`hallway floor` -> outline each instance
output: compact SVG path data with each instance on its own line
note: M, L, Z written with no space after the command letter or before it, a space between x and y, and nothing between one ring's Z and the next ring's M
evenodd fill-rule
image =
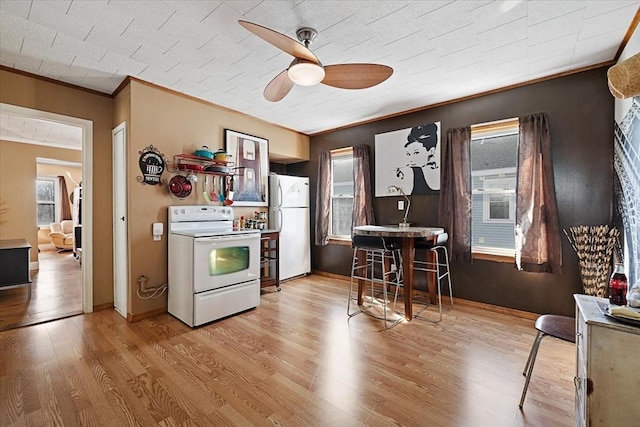
M4 290L0 290L0 330L6 330L72 316L82 313L82 269L79 262L74 257L71 251L57 253L51 245L41 245L41 251L39 255L39 270L31 271L32 288L31 299L28 298L28 286Z

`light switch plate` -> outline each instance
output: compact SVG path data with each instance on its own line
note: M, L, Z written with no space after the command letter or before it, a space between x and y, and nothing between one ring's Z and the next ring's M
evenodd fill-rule
M152 226L153 241L157 241L161 240L164 231L163 228L163 223L153 223Z
M398 210L404 210L404 202L403 200L399 200L398 203Z

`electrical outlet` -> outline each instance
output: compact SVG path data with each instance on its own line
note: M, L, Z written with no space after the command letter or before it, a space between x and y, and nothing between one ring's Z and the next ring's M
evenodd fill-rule
M403 200L399 200L398 203L398 210L404 210L404 202Z

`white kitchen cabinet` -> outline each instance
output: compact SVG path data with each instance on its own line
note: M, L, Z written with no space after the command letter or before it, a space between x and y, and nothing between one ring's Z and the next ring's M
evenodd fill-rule
M598 306L598 302L608 304L608 299L576 294L576 337L577 361L575 382L575 392L576 426L604 426L609 427L640 426L640 327L619 322L604 315Z

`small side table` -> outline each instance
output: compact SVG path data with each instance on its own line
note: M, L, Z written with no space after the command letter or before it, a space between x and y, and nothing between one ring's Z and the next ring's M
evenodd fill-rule
M28 297L31 298L31 283L29 267L31 245L24 239L12 239L10 240L0 240L0 264L4 268L0 268L0 290L15 288L24 286L28 286Z
M279 284L279 231L275 230L264 230L261 232L260 263L260 269L261 273L260 282L260 287L276 286L277 291L281 291Z

